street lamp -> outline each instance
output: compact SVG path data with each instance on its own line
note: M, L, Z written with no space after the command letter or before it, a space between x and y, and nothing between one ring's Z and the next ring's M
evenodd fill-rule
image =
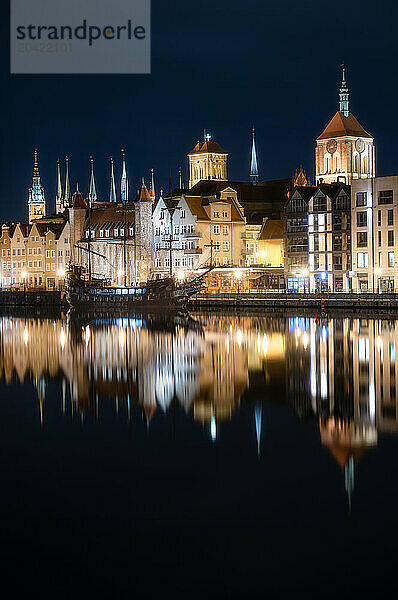
M238 289L238 295L240 292L240 281L242 277L242 272L241 270L237 270L236 272L235 270L235 277L237 281Z
M27 273L28 272L24 271L21 273L24 285L24 291L26 291L27 274Z

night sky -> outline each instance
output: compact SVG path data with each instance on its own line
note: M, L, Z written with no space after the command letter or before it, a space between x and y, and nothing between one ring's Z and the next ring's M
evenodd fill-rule
M313 178L313 142L338 108L339 66L343 59L347 66L347 78L351 96L350 108L361 123L376 138L378 175L398 174L398 167L395 163L397 130L396 110L398 82L396 21L398 5L390 1L350 3L341 6L328 2L274 0L260 1L202 0L198 2L152 0L152 74L148 76L41 76L9 75L9 9L7 0L2 0L0 11L1 45L1 131L0 220L23 220L32 171L33 149L39 147L41 173L50 212L54 205L56 159L70 155L72 185L87 190L90 153L95 157L99 198L108 199L109 156L115 157L119 176L120 148L126 147L132 189L136 189L143 175L148 176L152 166L156 171L157 188L168 188L171 169L174 184L178 184L178 166L186 167L186 156L206 128L230 154L229 175L231 179L248 179L251 126L256 126L261 179L288 178L301 163Z

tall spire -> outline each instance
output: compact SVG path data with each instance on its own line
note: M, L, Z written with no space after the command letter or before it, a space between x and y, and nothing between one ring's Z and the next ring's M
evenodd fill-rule
M152 167L151 172L151 189L154 197L156 197L155 187L154 176L154 170Z
M183 189L182 174L182 170L180 166L179 169L179 188L182 189Z
M121 186L121 200L124 204L128 202L128 181L126 163L126 158L124 149L122 149L122 165Z
M34 154L34 162L33 179L33 183L38 183L40 186L40 176L38 162L38 151L39 150L35 149ZM36 182L34 181L37 180Z
M262 405L260 404L256 404L255 407L255 427L256 431L257 451L258 457L260 457L261 445L261 441L262 419Z
M67 156L66 158L66 167L65 184L64 203L64 207L68 207L70 203L71 196L71 192L69 174L69 160Z
M38 160L38 152L35 148L34 155L34 166L33 171L32 186L29 190L29 199L28 203L29 215L29 224L36 218L44 217L46 213L45 204L45 199L44 190L41 184L41 180L39 171Z
M90 157L91 169L90 177L89 192L88 197L89 201L89 205L90 207L92 203L97 201L97 195L95 182L94 169L94 161L92 156Z
M61 172L60 167L60 162L58 159L57 164L57 182L56 203L56 213L58 214L62 212L63 211L62 192Z
M110 192L110 196L109 198L110 202L117 202L116 192L116 188L114 170L114 165L113 158L110 159L111 165L111 175Z
M253 185L257 185L259 177L258 168L257 152L256 148L255 137L255 130L253 126L252 144L251 155L251 160L250 179Z
M343 113L345 117L349 117L349 90L346 82L345 67L342 63L342 81L339 94L340 100L339 107L339 111Z

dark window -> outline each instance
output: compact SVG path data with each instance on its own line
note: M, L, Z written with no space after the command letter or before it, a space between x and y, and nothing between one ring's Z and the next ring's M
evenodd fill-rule
M380 227L382 223L382 217L381 212L382 211L378 210L378 226Z
M378 246L381 247L382 241L382 235L381 231L378 231Z
M368 239L368 237L367 232L358 232L357 235L357 247L367 247Z
M290 211L288 211L294 213L301 212L306 212L307 208L307 207L304 201L300 198L293 198L290 204Z
M356 205L357 207L366 206L367 204L367 192L357 192L356 195Z
M342 249L342 234L335 234L333 237L333 250L336 251L341 251Z
M337 270L342 270L342 256L340 255L336 255L333 257L333 261L334 269Z
M394 246L394 231L390 230L388 232L388 246Z
M351 208L348 196L345 194L341 194L336 198L335 203L335 210L348 210Z
M314 236L314 251L319 251L319 235L317 234L315 235Z
M379 204L392 204L393 202L393 190L381 190L379 193Z
M389 209L388 212L388 226L393 226L394 224L393 210L391 209Z
M313 203L313 211L316 212L324 212L327 210L327 206L326 197L324 196L318 196L314 198Z
M362 227L367 225L367 212L365 211L360 211L362 212L357 212L357 225L358 227Z
M333 229L339 231L340 231L342 227L342 220L341 215L333 215Z

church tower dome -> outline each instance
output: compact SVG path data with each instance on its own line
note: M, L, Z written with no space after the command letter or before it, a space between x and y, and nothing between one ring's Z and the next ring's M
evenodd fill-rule
M349 110L349 91L346 80L345 67L342 65L342 81L339 93L339 109L316 141L315 158L316 182L332 183L339 181L349 184L355 179L359 179L375 177L375 148L373 136L366 131Z

